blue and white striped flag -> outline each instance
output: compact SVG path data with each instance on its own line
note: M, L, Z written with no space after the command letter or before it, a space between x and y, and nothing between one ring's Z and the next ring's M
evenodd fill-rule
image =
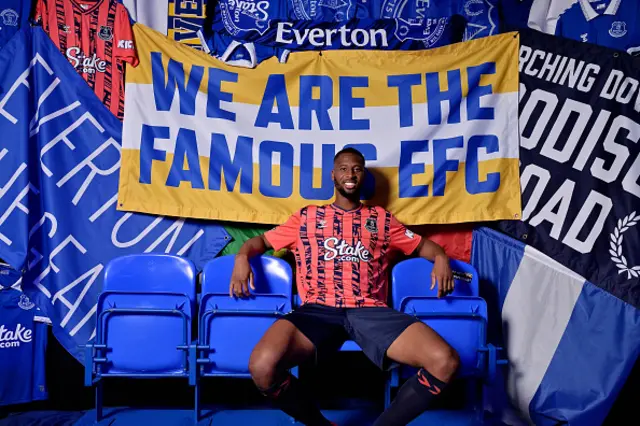
M632 369L640 353L640 311L528 245L487 228L479 228L473 234L472 263L479 272L488 301L491 291L495 296L493 310L496 314L490 320L501 324L502 340L509 362L506 374L506 389L511 402L529 422L539 426L562 424L585 426L602 424Z

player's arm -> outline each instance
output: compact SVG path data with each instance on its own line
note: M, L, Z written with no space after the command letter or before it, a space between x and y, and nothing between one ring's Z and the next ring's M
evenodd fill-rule
M241 297L250 295L249 288L255 290L253 283L253 278L249 261L251 257L264 254L268 250L272 248L272 246L263 234L252 238L244 242L235 257L235 261L231 279L229 292L231 296Z
M438 283L438 298L452 292L454 283L452 274L449 263L449 259L443 248L434 242L415 234L409 230L393 216L390 223L391 245L391 249L397 249L401 251L406 255L417 255L433 262L434 266L432 270L431 283L431 290Z
M261 255L271 248L277 251L283 248L288 248L292 249L295 245L299 234L300 216L298 212L290 216L285 223L277 227L266 232L265 234L251 238L244 243L239 250L236 256L230 284L229 293L230 296L242 297L250 295L250 289L255 290L249 259L257 255Z
M440 297L451 293L454 288L454 283L452 271L451 271L449 259L442 247L434 242L426 238L422 238L416 250L418 256L428 259L434 263L431 276L431 289L433 289L437 282L438 285L438 297Z

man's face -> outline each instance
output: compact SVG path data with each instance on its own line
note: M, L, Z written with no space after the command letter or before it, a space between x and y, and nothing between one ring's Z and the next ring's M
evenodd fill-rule
M332 177L335 187L342 196L351 199L358 198L358 200L365 174L365 170L364 163L360 157L350 153L346 153L339 156L334 163L334 169L332 172Z

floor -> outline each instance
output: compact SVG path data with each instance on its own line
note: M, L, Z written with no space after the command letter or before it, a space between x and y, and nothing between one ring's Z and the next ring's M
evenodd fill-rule
M107 426L170 425L194 425L194 412L189 410L167 409L146 409L120 407L105 409L104 418L97 424ZM279 411L266 408L248 409L229 409L219 408L212 411L208 406L197 425L234 426L257 425L287 426L300 425L295 423L287 416ZM83 412L48 411L36 411L12 414L0 421L0 426L36 426L53 425L86 426L95 424L95 410ZM470 426L475 426L479 424L473 420L472 413L453 411L427 412L410 424L414 426L425 425ZM334 410L328 410L324 412L326 417L340 426L367 426L372 424L376 416L375 411L362 407L355 407L350 409Z

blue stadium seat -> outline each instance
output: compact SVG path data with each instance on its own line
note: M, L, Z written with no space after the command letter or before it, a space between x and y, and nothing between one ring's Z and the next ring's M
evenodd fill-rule
M412 258L400 262L392 269L391 283L392 299L394 303L406 295L413 296L419 295L437 297L437 286L430 290L431 282L431 273L434 265L433 262L423 258ZM454 277L455 284L453 293L450 296L479 296L479 280L477 271L469 264L455 259L451 259L450 264Z
M247 298L229 297L229 286L236 255L228 255L211 260L204 267L201 278L202 292L199 316L199 333L197 351L198 377L220 376L250 378L248 367L251 352L270 326L280 317L292 310L292 272L290 267L284 260L266 255L253 257L250 261L253 273L255 290L251 290L251 296ZM199 419L199 396L196 394L196 418Z
M479 421L482 419L483 405L482 382L492 382L497 365L506 363L496 357L498 348L487 342L487 304L479 295L479 287L477 273L471 265L455 260L451 260L451 267L454 273L455 285L453 294L437 299L437 289L430 290L431 281L430 277L433 263L425 259L419 258L406 260L399 263L392 269L392 307L397 310L415 316L427 324L445 339L459 354L461 363L457 378L470 379L469 393ZM385 390L385 406L391 403L391 389L400 386L400 381L416 373L416 368L403 366L393 369Z
M102 377L123 377L146 378L173 377L189 378L190 368L188 356L191 343L192 317L196 300L196 268L192 262L181 257L163 254L140 254L120 257L109 262L105 269L103 288L97 303L97 320L95 343L86 345L85 364L85 386L96 386L96 414L99 421L102 416Z

